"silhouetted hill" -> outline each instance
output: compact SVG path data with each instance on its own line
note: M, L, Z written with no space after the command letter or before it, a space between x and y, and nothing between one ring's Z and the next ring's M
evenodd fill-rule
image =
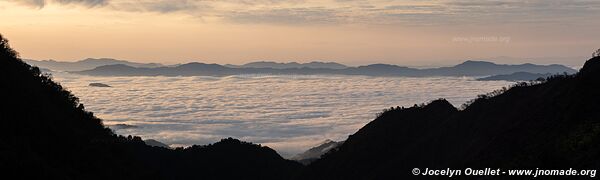
M321 143L317 146L311 148L290 158L292 160L294 160L306 165L318 159L324 154L337 147L344 143L344 141L337 142L328 139Z
M120 124L108 125L107 126L112 129L114 130L115 129L124 129L139 128L139 126L127 124L121 123Z
M163 148L148 148L145 146L132 147L132 152L134 152L138 159L156 169L167 179L289 179L296 175L298 170L303 167L299 163L284 159L270 148L229 138L213 144L199 146L197 145L187 148L176 148L172 150Z
M77 71L73 71L73 73L98 76L202 76L223 76L247 74L272 74L295 75L333 74L346 75L388 76L406 76L413 77L436 76L482 76L489 75L508 74L518 72L545 73L558 74L566 73L571 74L577 71L562 65L548 65L548 66L528 64L516 65L500 65L488 62L472 61L468 61L453 67L449 67L426 69L418 69L386 64L374 64L356 67L349 67L342 69L314 68L305 67L301 68L291 68L281 69L275 68L241 67L237 68L224 66L216 64L191 63L170 67L146 68L140 68L124 65L111 65L101 66L91 70Z
M117 135L103 125L102 121L86 110L76 97L46 76L40 73L39 68L30 66L17 57L17 53L10 48L6 40L0 34L0 71L4 78L0 86L0 97L1 101L0 116L0 170L2 179L289 179L303 166L293 161L285 160L270 148L229 138L213 144L186 148L169 149L149 146L139 137L125 137Z
M319 62L315 61L307 63L300 63L294 62L286 63L282 63L267 61L261 61L257 62L253 62L242 65L225 65L226 67L237 68L264 68L281 69L302 68L325 69L343 69L348 67L345 65L333 62Z
M520 83L509 89L497 91L484 95L473 101L463 110L458 110L445 100L437 100L428 104L407 108L399 107L386 110L374 120L349 137L343 145L308 166L300 179L373 179L446 178L446 176L430 177L413 176L412 168L430 169L501 168L505 170L512 169L599 169L600 162L595 159L600 158L600 58L596 57L587 61L581 71L575 75L549 77L544 82L532 84ZM589 178L589 176L569 176L560 178ZM505 177L512 180L516 177Z
M90 83L89 86L96 87L111 87L111 86L106 84L100 83Z
M146 145L151 146L157 147L170 148L170 146L159 141L152 139L145 139L144 142Z
M134 67L160 67L164 65L156 63L139 63L122 60L118 60L109 58L102 58L98 59L90 58L74 62L66 62L51 60L24 60L29 64L43 68L49 69L55 71L80 71L93 69L97 67L107 65L122 64Z
M497 64L489 62L481 61L466 61L462 63L452 67L447 67L427 69L425 71L426 74L430 74L440 76L484 76L495 75L510 74L518 72L540 73L543 74L547 73L556 74L561 74L565 73L572 74L576 72L576 71L566 66L553 64L554 65L537 65L528 63L524 64L515 65Z
M544 79L553 75L553 74L548 73L542 74L538 73L519 72L505 75L496 75L482 78L478 78L477 80L484 81L495 81L499 80L512 81L532 81L540 79Z

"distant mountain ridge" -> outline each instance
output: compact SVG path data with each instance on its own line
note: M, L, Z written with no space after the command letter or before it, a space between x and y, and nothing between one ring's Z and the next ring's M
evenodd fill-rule
M328 139L316 146L311 148L304 152L298 154L289 159L294 160L306 165L318 159L323 155L336 148L342 144L344 143L344 141L340 141L338 142L331 140Z
M553 64L549 65L538 65L529 63L513 65L505 64L496 64L491 62L483 61L475 61L469 60L455 66L451 67L445 67L429 69L429 71L440 75L463 76L482 76L489 75L510 74L518 72L541 73L551 73L553 74L567 72L565 73L571 74L577 71L564 65Z
M264 68L283 69L298 68L329 69L343 69L349 67L347 66L339 63L331 62L321 62L315 61L307 63L301 63L293 62L285 63L281 63L270 61L259 61L257 62L252 62L242 65L233 65L229 64L225 65L224 66L232 68Z
M144 67L149 68L165 66L158 63L140 63L123 60L119 60L110 58L88 58L86 59L74 62L69 62L50 60L24 60L26 63L34 65L43 68L49 69L55 71L80 71L93 69L100 66L119 64L122 64L133 67Z
M478 78L477 80L484 81L495 81L499 80L510 81L532 81L542 79L544 79L551 76L556 74L546 73L544 74L538 73L520 72L516 72L516 73L509 74L495 75L487 77L482 78Z
M145 139L147 140L143 140L146 145L154 147L171 148L170 146L159 141L152 139Z
M559 65L538 65L530 64L510 65L498 64L482 61L466 61L466 62L450 67L419 69L387 64L373 64L364 66L352 67L347 67L343 69L310 68L306 67L300 68L290 68L284 69L251 67L253 68L238 67L229 67L217 64L191 63L170 67L143 68L130 66L122 64L101 66L91 70L77 71L70 71L73 73L98 76L223 76L249 74L301 75L316 75L321 74L354 75L379 76L400 76L415 77L438 76L485 76L503 74L509 74L517 72L542 73L562 74L563 73L571 74L576 72L575 70L565 66Z

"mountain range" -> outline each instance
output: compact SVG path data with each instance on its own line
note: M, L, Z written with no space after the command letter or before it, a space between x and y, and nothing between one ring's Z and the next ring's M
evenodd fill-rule
M556 64L550 65L520 64L516 65L496 64L491 62L481 61L466 61L456 66L435 68L419 69L387 64L373 64L362 66L352 67L337 63L331 62L321 62L315 61L307 63L299 63L295 62L283 63L268 61L263 61L253 62L241 65L234 65L228 64L224 65L200 63L195 62L191 63L172 65L168 66L156 63L139 63L121 60L107 58L95 59L90 58L74 62L65 62L50 60L24 60L28 63L40 67L45 72L60 71L64 71L81 74L100 76L223 76L247 74L311 75L326 74L351 75L382 76L404 76L413 77L436 76L485 76L506 75L514 73L549 74L561 74L566 73L571 74L577 71L565 66Z
M558 169L597 170L600 166L600 72L600 57L595 57L587 61L580 71L572 75L552 76L541 81L515 84L514 86L482 95L459 109L443 99L409 107L392 107L382 112L372 121L353 134L343 143L308 165L284 159L269 147L227 138L212 144L173 149L149 146L139 137L118 135L108 128L71 93L42 73L39 68L31 66L19 59L16 52L10 48L7 41L0 36L0 71L5 80L0 85L0 95L2 106L0 110L0 171L3 177L18 177L22 179L290 179L295 180L312 179L439 179L448 177L414 175L415 168L445 169L488 168L507 170L514 169ZM546 176L540 178L581 179L595 176ZM496 177L509 179L533 177L500 175ZM491 178L488 176L461 176L460 178Z
M133 67L144 67L148 68L159 67L165 66L158 63L140 63L123 60L119 60L108 58L101 58L97 59L91 58L86 59L74 62L67 62L51 60L23 60L29 64L54 71L80 71L92 69L101 66L119 64L121 64Z
M321 68L326 69L344 69L348 67L348 66L341 64L333 62L321 62L315 61L307 63L301 63L293 62L285 63L281 63L269 61L260 61L256 62L253 62L242 65L234 65L228 64L224 65L224 66L232 68L268 68L279 69L302 68L310 68L317 69Z
M261 74L300 75L312 75L323 74L346 75L385 76L401 76L414 77L437 76L486 76L502 74L509 74L517 72L562 74L564 73L571 74L577 71L562 65L539 65L529 64L511 65L495 64L490 62L480 61L466 61L466 62L450 67L419 69L386 64L373 64L364 66L352 67L347 67L342 69L312 68L305 67L301 68L296 68L278 69L269 67L265 68L243 67L234 68L217 64L191 63L170 67L162 67L150 68L136 67L120 64L100 66L91 70L77 71L71 71L71 73L98 76L224 76L248 74Z

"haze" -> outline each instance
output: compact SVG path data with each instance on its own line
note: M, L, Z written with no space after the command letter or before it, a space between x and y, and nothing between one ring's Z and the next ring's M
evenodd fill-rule
M238 64L258 60L270 60L283 62L333 61L351 65L381 63L422 66L455 64L468 59L489 59L505 63L530 62L542 64L557 63L577 65L583 57L589 57L600 43L597 33L600 29L600 2L589 0L562 1L558 0L506 1L487 0L479 1L453 0L376 0L370 1L336 0L315 1L311 0L227 0L221 1L199 0L1 0L0 5L0 32L11 40L11 45L20 51L22 58L72 61L92 57L107 57L145 62L156 62L168 64L196 61L225 64Z

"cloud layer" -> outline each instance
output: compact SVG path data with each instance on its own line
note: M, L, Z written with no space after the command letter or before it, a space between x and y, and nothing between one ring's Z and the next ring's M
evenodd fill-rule
M244 23L299 24L329 24L333 23L356 24L402 24L423 25L485 23L531 23L574 22L592 22L600 16L600 2L592 0L574 0L570 1L554 0L533 0L527 1L505 0L388 0L355 1L351 0L284 0L280 1L268 0L225 0L221 1L203 0L100 0L18 0L22 4L26 4L41 8L50 3L81 5L87 7L104 7L110 10L123 11L169 13L178 13L201 18L216 18L227 22Z
M12 1L25 5L41 8L45 7L47 4L51 3L55 3L64 5L71 4L80 5L88 7L102 6L107 5L109 0L12 0Z
M118 134L130 134L153 139L172 145L184 145L213 143L224 137L234 137L272 147L284 156L288 157L305 150L326 139L342 140L373 119L382 109L394 106L409 106L442 97L447 98L455 105L459 105L479 94L506 86L509 82L477 81L460 78L386 78L354 76L257 76L203 77L99 77L81 76L58 73L54 75L55 79L79 97L86 108L105 120L106 125L115 125ZM113 88L99 88L87 86L94 81L109 84ZM136 128L122 128L124 123Z

